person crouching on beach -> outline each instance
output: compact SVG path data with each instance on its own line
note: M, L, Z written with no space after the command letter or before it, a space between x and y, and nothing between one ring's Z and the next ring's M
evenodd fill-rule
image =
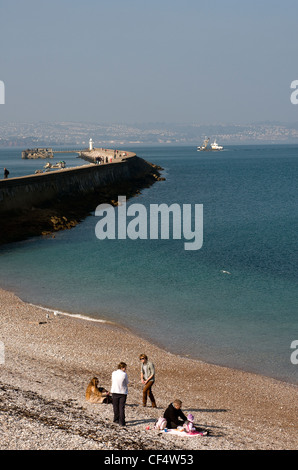
M154 396L152 392L152 387L155 381L155 368L153 363L149 361L148 362L148 358L146 354L142 354L138 357L142 363L141 368L141 381L144 386L143 389L143 406L145 407L147 403L147 397L149 396L153 408L156 408L156 404Z
M165 411L164 413L164 417L167 421L167 428L170 429L175 429L179 426L183 426L183 424L187 421L187 417L184 414L181 409L182 404L181 400L176 399L171 403Z
M125 417L125 405L127 397L128 391L128 377L126 372L127 364L123 362L120 362L117 370L112 373L112 385L111 389L112 397L112 401L114 414L114 418L113 422L118 424L122 426L126 426Z

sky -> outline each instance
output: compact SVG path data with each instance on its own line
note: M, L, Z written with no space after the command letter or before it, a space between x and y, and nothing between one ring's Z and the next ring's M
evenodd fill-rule
M0 104L0 121L66 121L131 124L152 122L200 124L241 124L264 121L298 122L298 106L291 103L291 82L298 79L298 4L297 0L128 0L0 0L0 79L5 84L5 104Z

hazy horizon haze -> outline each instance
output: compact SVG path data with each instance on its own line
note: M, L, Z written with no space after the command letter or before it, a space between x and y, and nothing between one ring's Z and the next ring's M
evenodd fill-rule
M46 0L2 0L0 7L0 29L1 59L0 78L5 84L5 105L0 106L0 121L66 121L143 123L148 122L197 123L245 123L264 120L298 122L298 107L290 102L290 83L298 77L296 62L298 38L297 22L298 4L291 0L282 2L265 0L248 2L231 0L221 1L167 0L146 2L142 0L87 0L83 2L76 0Z

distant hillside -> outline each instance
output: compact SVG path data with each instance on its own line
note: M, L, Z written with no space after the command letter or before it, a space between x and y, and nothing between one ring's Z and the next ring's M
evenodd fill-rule
M94 123L60 122L15 123L10 122L0 122L0 147L20 147L27 148L41 146L57 146L70 145L87 146L91 136L96 146L116 148L120 146L137 144L152 145L168 144L179 145L200 145L205 137L216 138L218 142L223 144L284 143L298 144L298 123L288 123L266 122L243 125L233 124L212 124L208 125L196 124L140 123L131 125L115 123L108 124Z

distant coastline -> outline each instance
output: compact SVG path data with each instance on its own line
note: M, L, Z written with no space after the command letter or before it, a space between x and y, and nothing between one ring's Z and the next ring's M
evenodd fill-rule
M223 124L216 124L154 123L148 123L133 125L115 123L107 124L103 123L49 122L20 123L10 122L0 122L0 147L20 147L24 148L31 147L77 146L81 148L88 145L89 136L92 135L97 145L110 148L129 147L136 145L199 145L207 135L215 136L223 145L280 144L298 144L298 123L276 122L261 122L242 124L237 123Z

